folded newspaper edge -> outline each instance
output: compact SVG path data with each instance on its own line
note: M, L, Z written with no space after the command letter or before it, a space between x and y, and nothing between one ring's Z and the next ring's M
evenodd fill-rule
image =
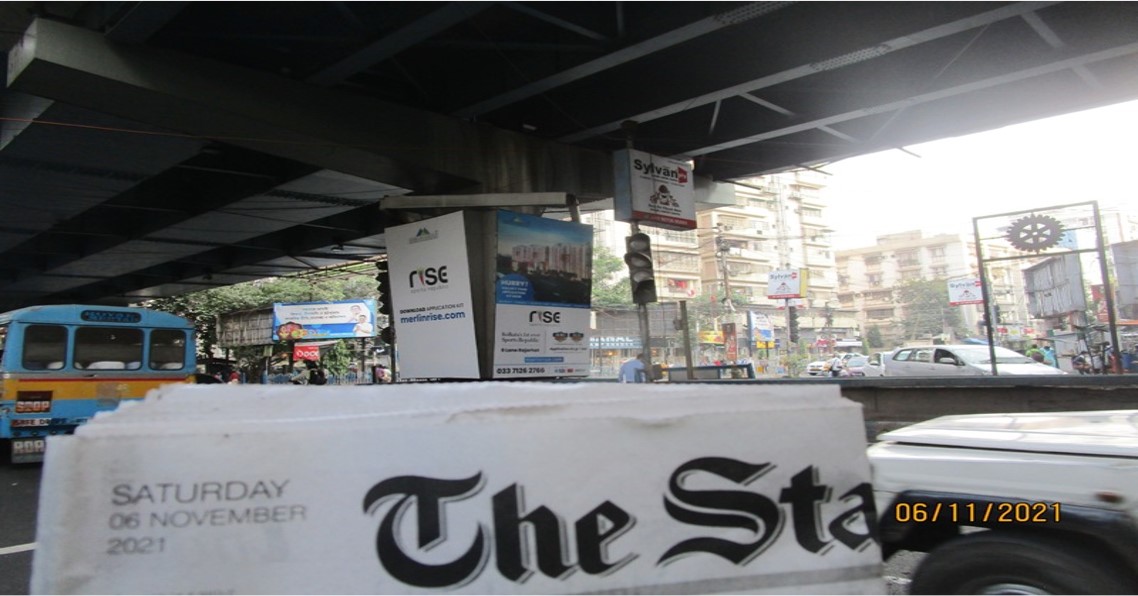
M837 386L650 386L489 382L350 388L212 386L162 389L141 403L93 420L73 436L51 438L43 471L32 593L692 593L881 593L884 588L860 406L840 397Z

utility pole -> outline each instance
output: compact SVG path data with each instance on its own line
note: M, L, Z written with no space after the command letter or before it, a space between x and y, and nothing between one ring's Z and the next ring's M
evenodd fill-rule
M730 272L726 257L728 256L730 246L726 239L723 235L721 226L717 223L715 240L716 246L716 254L720 271L725 297L723 301L731 319L735 313L735 309L731 295L729 279Z
M644 244L649 244L647 235L641 233L638 221L632 221L630 225L629 250L625 257L626 262L630 267L630 279L633 284L633 299L637 306L638 319L645 373L651 380L653 368L652 363L650 328L647 303L656 301L653 269L651 261L651 250L646 245L640 255L648 259L647 264L641 263L639 268L641 273L648 276L642 283L643 291L637 292L638 283L630 256L634 254L632 244L633 239L641 237ZM626 137L626 148L630 150L634 149L634 133L638 123L631 120L622 122L621 127ZM651 285L650 298L647 291L649 285ZM645 297L638 297L641 292Z

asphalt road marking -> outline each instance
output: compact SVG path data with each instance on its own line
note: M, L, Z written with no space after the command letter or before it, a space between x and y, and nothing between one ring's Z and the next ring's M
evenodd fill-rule
M35 542L7 547L0 547L0 556L33 550L35 549L36 545Z

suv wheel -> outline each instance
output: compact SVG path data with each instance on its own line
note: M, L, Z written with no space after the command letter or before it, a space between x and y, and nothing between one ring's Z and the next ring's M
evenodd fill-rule
M1134 576L1115 564L1098 549L1089 549L1072 540L1023 532L984 531L955 538L930 552L917 568L910 586L910 594L1133 594L1138 588Z

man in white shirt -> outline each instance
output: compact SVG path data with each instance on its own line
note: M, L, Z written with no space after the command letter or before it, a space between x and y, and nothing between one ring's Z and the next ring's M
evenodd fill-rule
M840 354L835 354L828 362L830 374L831 377L840 377L844 365L844 361Z

